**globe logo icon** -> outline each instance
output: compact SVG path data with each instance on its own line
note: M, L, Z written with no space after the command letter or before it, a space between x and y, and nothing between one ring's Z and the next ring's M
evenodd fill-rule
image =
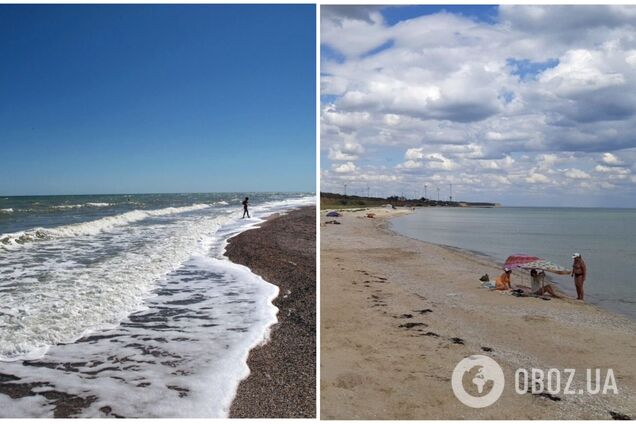
M470 407L477 408L483 408L491 405L498 400L503 392L505 380L502 368L492 358L482 355L474 355L465 358L458 363L453 372L451 381L454 394L462 403ZM469 373L473 376L467 382L473 385L475 390L469 388L473 394L469 393L464 386L465 380L465 375Z

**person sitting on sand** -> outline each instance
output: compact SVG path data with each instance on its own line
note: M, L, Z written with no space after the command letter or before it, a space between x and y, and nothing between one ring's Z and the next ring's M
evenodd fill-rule
M583 286L585 281L587 272L586 265L582 258L580 253L574 253L572 257L573 261L571 276L573 276L577 293L577 300L584 301L584 290Z
M512 289L511 284L511 269L507 268L504 268L504 273L501 274L496 280L496 290L510 290Z
M562 296L557 295L553 288L551 284L544 284L545 275L544 271L537 272L537 269L532 269L530 273L531 279L531 287L532 293L540 296L545 294L549 294L555 298L559 298Z
M241 218L245 218L246 213L248 218L250 218L250 217L248 209L248 197L245 197L244 202L243 200L242 204L244 208L244 210L243 217Z

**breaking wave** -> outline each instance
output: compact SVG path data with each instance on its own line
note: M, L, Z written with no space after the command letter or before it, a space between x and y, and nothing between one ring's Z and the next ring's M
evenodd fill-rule
M32 241L45 240L62 237L72 237L86 235L95 235L101 232L107 231L115 227L139 221L154 216L161 216L181 213L193 211L210 207L206 204L196 204L191 206L181 207L172 207L156 210L135 210L118 215L110 216L91 221L51 228L39 228L13 233L4 234L0 235L0 246L9 249L18 247Z

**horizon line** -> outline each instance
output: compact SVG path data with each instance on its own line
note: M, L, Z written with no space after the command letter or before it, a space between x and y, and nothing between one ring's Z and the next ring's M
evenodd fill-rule
M260 190L262 191L211 191L207 192L197 191L171 192L132 192L110 193L93 193L71 194L28 194L12 195L0 194L0 197L4 198L15 197L34 197L57 196L98 196L141 195L164 194L218 194L241 193L260 193L258 194L267 193L306 193L315 194L315 191L304 191L300 190L282 191Z

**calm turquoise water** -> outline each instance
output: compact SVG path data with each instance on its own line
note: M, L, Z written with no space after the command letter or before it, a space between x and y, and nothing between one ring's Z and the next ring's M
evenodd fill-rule
M422 208L413 214L393 219L392 228L399 233L428 242L479 252L491 257L502 264L508 255L516 253L525 253L547 259L570 268L572 252L580 252L588 265L588 277L586 283L586 301L636 319L636 283L633 278L636 268L636 209L558 208L504 208L487 209L449 208ZM565 293L575 294L574 285L570 277L554 276L553 279Z

